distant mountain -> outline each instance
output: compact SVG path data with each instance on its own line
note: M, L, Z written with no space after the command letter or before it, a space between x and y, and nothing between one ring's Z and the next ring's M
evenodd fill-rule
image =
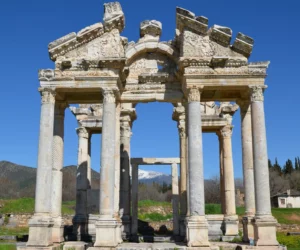
M139 178L139 182L144 183L153 183L153 182L161 184L165 182L166 183L171 185L172 177L171 175L167 175L159 172L147 171L139 169L138 178Z

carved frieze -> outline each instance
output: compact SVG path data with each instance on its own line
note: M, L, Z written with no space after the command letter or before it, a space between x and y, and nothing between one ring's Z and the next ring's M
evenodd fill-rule
M267 72L266 72L270 63L270 62L266 61L268 62L261 62L249 63L248 67L249 69L249 74L253 75L257 75L266 76L267 74Z
M170 74L164 73L156 73L150 74L144 73L140 75L139 76L139 83L143 83L141 84L148 83L164 83L168 81L169 75Z

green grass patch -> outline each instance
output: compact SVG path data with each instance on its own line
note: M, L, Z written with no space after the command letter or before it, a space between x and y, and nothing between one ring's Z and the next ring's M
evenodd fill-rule
M273 216L277 219L279 223L286 224L300 224L300 209L298 208L273 208L272 211ZM299 247L300 249L300 246Z
M4 245L0 245L0 250L16 250L16 246L15 245L5 244Z
M25 227L9 228L8 228L4 226L0 227L0 235L13 235L18 236L27 235L29 231L29 228Z
M145 214L139 214L139 219L145 221L163 221L170 220L172 218L172 214L165 215L165 216L158 213L147 213Z
M19 198L21 199L8 200L4 200L4 205L1 209L0 207L0 213L3 214L8 214L12 213L13 214L32 213L34 212L34 199L32 198Z
M279 243L288 247L288 250L297 249L299 250L300 248L300 236L293 236L295 235L288 236L284 233L279 233L278 231L277 235L277 239Z
M149 200L143 200L138 202L138 207L144 207L159 206L167 207L169 206L170 208L171 204L172 203L166 202L161 202Z
M19 198L21 199L7 200L3 200L4 207L0 208L0 214L25 214L27 213L32 214L34 213L35 201L33 198ZM68 202L63 202L62 207L62 214L71 215L75 213L75 201L66 201Z

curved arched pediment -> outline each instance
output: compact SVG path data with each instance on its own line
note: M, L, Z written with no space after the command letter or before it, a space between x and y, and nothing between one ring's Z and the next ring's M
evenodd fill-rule
M126 65L129 69L129 74L127 78L127 82L138 83L139 81L143 81L143 77L151 75L156 75L158 82L166 82L175 81L175 74L177 70L177 59L174 55L174 50L171 50L171 48L165 44L159 48L159 43L156 43L156 47L145 46L151 44L146 42L143 47L143 49L138 49L142 46L137 46L138 50L135 50L135 52L127 61ZM129 53L131 53L132 49L128 49Z

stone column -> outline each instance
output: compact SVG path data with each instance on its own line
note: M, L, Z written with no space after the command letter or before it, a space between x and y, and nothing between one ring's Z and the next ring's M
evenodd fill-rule
M102 148L101 157L100 182L100 217L96 224L96 241L94 245L96 247L101 247L112 248L117 246L119 242L118 231L118 223L114 216L114 197L115 175L115 164L116 122L116 104L115 93L111 90L104 89L103 92L103 112L102 139L101 150Z
M61 215L62 199L63 172L62 174L64 154L64 122L65 108L67 107L66 103L56 103L55 106L54 131L53 143L52 178L52 186L51 205L51 209L52 217L54 221L54 225L52 229L52 241L55 243L60 243L64 241L63 235L64 227L64 223Z
M233 166L232 151L232 126L228 125L222 128L221 132L223 151L222 155L223 155L224 180L225 202L225 212L224 216L225 226L225 237L223 237L223 241L231 240L238 235L238 217L236 214L235 191L234 170Z
M92 137L92 133L89 133L88 146L88 160L87 171L88 169L87 173L88 185L88 189L91 189L92 187L92 171L91 162L91 158L92 142L91 144Z
M115 175L114 196L114 207L115 217L118 223L118 228L117 226L118 234L118 242L121 243L122 241L122 222L120 216L120 170L121 172L120 163L120 120L121 104L117 102L116 107L116 117L115 134L116 132L115 139L116 143L115 144Z
M88 161L89 157L88 153L89 147L89 133L85 127L80 127L76 129L78 136L78 161L76 179L76 212L75 216L73 220L74 228L74 233L79 239L84 240L88 233L88 222L87 199L87 189L89 188L88 173Z
M200 92L198 88L188 89L188 133L189 137L188 142L188 153L189 185L189 190L190 216L187 221L187 226L186 230L187 238L187 243L189 247L207 247L210 245L208 239L208 224L205 215L205 204L204 187L203 164L202 139L202 126L201 115Z
M254 182L253 159L253 150L252 135L251 112L251 108L250 101L240 101L239 103L241 115L242 148L243 164L243 174L245 193L245 214L243 218L243 241L248 242L250 238L254 239L254 225L253 221L255 214L255 193Z
M36 183L35 204L35 213L29 222L29 239L27 243L27 247L45 247L53 245L52 238L52 232L53 220L51 216L51 199L50 199L52 191L52 172L53 140L54 118L55 96L55 92L50 89L41 89L40 91L42 96L41 107L40 127L38 156L37 175Z
M178 174L178 167L176 163L174 164L172 164L172 199L173 217L173 234L174 236L178 236L179 234L179 193Z
M251 102L252 124L253 151L254 161L255 194L256 202L255 229L255 244L258 246L276 246L279 244L276 239L276 226L277 222L271 213L271 208L270 193L269 180L268 157L267 151L266 132L265 124L264 105L263 86L253 86L251 89Z
M186 131L185 116L184 114L184 119L179 120L179 125L178 125L180 140L180 236L185 236L186 234L185 222L187 214L187 159L186 155L187 153L186 144L187 146Z
M224 172L223 155L223 139L220 131L218 132L217 133L219 141L219 145L220 165L220 192L221 204L222 214L225 214L225 195L224 178Z
M121 115L121 131L120 144L121 150L121 171L120 194L120 213L124 229L123 233L123 237L128 238L131 233L131 206L130 183L130 142L132 133L131 130L131 119L130 115Z
M138 231L138 167L140 166L136 165L132 165L132 225L131 232L133 237L137 237Z

